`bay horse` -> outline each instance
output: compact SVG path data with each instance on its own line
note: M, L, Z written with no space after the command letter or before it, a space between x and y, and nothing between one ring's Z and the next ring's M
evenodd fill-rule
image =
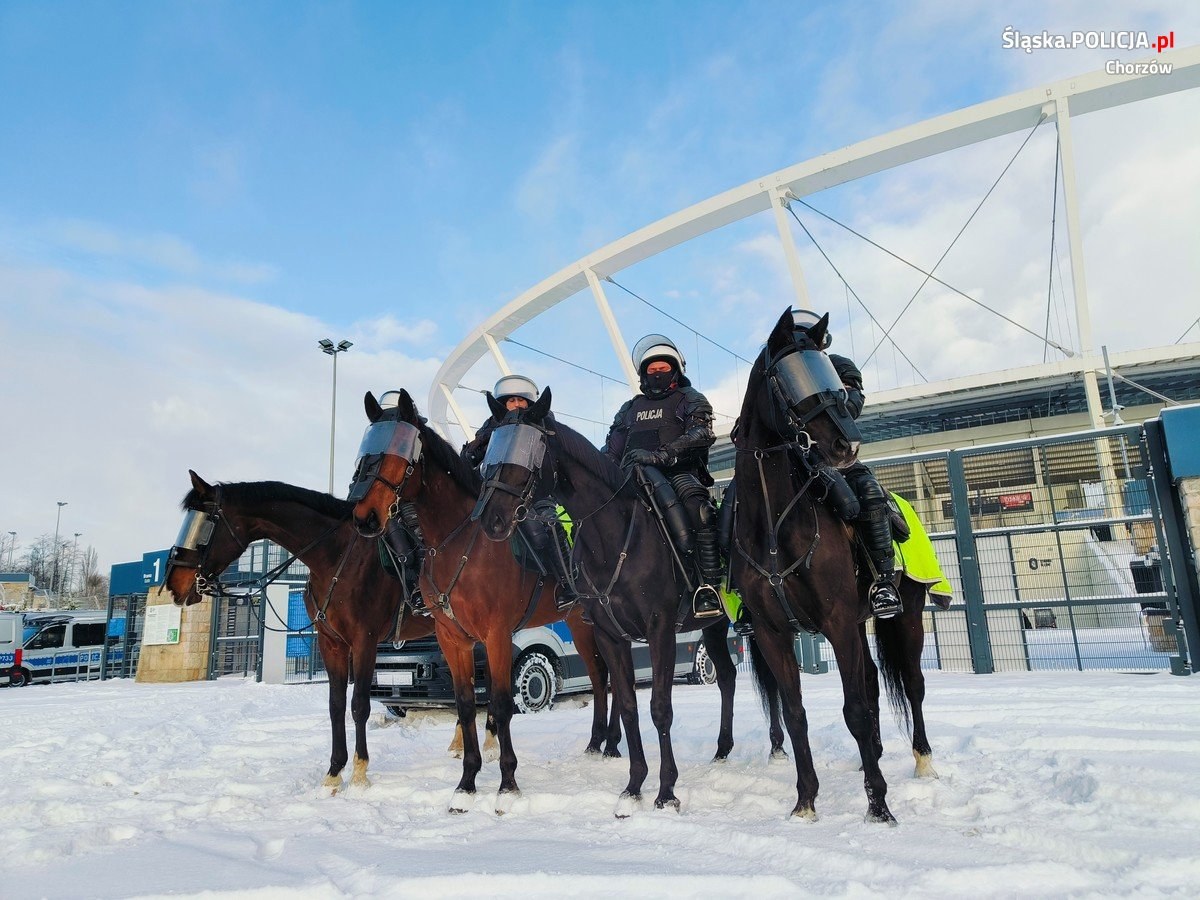
M856 461L860 436L846 406L840 377L822 350L828 314L806 333L796 331L790 307L779 319L752 368L734 435L736 492L730 580L753 615L758 653L754 657L756 674L769 666L768 680L779 689L797 768L797 802L791 815L813 821L818 782L813 764L793 642L801 629L824 634L834 651L843 686L843 717L859 748L868 803L867 820L896 824L886 802L887 785L878 764L883 750L879 732L879 668L897 718L913 726L913 749L918 775L934 775L922 712L924 678L920 668L926 587L905 578L901 586L904 612L895 618L874 621L880 668L872 660L864 621L871 615L866 593L872 579L865 565L857 566L854 531L821 500L817 470L826 465L844 468Z
M725 760L733 746L732 720L736 670L727 645L728 621L723 615L718 622L694 617L691 601L693 589L674 561L673 551L634 481L634 472L621 469L579 433L560 422L547 422L553 395L548 387L528 409L508 412L491 441L525 449L495 461L477 512L488 539L506 542L520 518L528 514L533 482L548 477L554 482L553 494L573 520L574 547L571 564L579 568L575 588L595 625L597 645L609 666L615 706L619 707L630 750L629 780L618 801L616 817L625 818L640 804L642 787L648 770L639 727L631 649L634 639L648 643L652 668L651 716L657 732L660 753L659 788L654 807L679 810L680 804L673 791L679 774L671 743L673 674L677 631L702 628L704 645L715 667L721 696L721 716L715 760Z
M467 812L482 762L475 726L474 647L479 641L485 645L491 686L489 713L499 745L501 781L495 807L498 815L507 812L520 791L515 777L517 759L511 738L512 698L512 635L522 628L566 619L579 653L588 670L594 693L592 734L586 751L616 757L621 733L615 714L608 722L607 669L595 645L592 630L577 607L559 611L555 600L556 580L534 576L519 565L508 545L478 540L480 531L470 517L482 485L480 476L445 439L429 428L406 390L400 390L396 406L383 409L370 391L363 399L370 425L363 443L351 497L357 499L352 518L361 535L378 536L402 503L413 502L427 549L421 575L422 592L433 619L437 638L451 671L459 723L463 736L463 771L451 802L450 813Z
M355 748L351 784L366 787L368 761L366 726L370 711L370 692L378 645L387 640L407 640L427 636L434 631L430 618L412 615L401 603L402 586L382 569L376 542L360 538L350 519L352 504L323 493L275 481L209 484L189 469L193 487L181 502L187 518L168 563L165 583L177 605L191 605L220 591L219 575L255 540L269 539L294 555L309 568L309 582L304 594L306 610L315 627L318 645L329 679L329 714L332 731L331 763L322 784L336 792L342 785L341 773L348 760L345 717L348 679L353 670L354 688L350 706L355 728Z

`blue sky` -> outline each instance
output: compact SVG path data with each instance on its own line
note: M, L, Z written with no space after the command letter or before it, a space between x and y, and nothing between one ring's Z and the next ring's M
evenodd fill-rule
M598 247L706 197L816 155L942 113L1101 66L1109 54L1079 50L1026 54L999 46L1005 24L1028 31L1114 28L1177 32L1181 46L1198 42L1200 16L1189 3L1057 4L975 5L926 1L898 8L874 3L4 3L0 8L0 366L8 412L25 438L0 444L0 532L18 530L18 546L52 530L57 499L106 566L171 543L189 466L212 480L273 478L327 488L330 369L315 340L349 338L356 346L339 360L337 491L344 490L362 423L361 393L406 385L423 404L438 364L474 325L527 288ZM1195 314L1199 98L1187 94L1077 121L1084 215L1094 230L1096 303L1118 311L1136 284L1162 300L1158 316L1097 332L1116 348L1171 344ZM617 280L746 357L790 296L770 217L751 219L634 267ZM1021 142L1019 134L825 193L812 201L926 264L936 258ZM1045 314L1054 142L1051 128L1035 136L947 269L952 280L1040 323ZM997 348L995 321L936 295L896 339L937 378L1041 361L1041 344L1019 338ZM513 337L615 375L621 374L587 296L564 303ZM889 321L918 281L810 215L806 221L856 287ZM623 390L509 344L509 360L544 382L584 421L610 418ZM843 350L870 343L869 329L802 234L796 233L811 287L836 313ZM737 404L733 357L684 333L696 379L728 408ZM627 337L679 327L613 288L608 291ZM914 377L888 355L869 377L882 388ZM486 388L496 373L484 363L465 382ZM1051 308L1066 329L1062 296Z

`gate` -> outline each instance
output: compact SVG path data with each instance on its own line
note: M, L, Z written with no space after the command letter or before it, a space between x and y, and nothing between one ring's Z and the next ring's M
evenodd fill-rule
M956 597L949 610L927 610L925 667L963 672L1072 670L1187 671L1187 657L1174 625L1179 618L1175 579L1141 426L1130 426L1054 437L867 461L885 487L908 499L927 528Z
M263 617L261 611L265 595L262 591L242 594L224 594L214 598L210 652L209 680L232 675L259 677L261 664L262 628Z

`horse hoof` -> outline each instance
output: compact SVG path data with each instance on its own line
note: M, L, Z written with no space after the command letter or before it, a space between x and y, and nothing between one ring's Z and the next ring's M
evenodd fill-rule
M768 760L769 764L785 763L789 761L789 756L786 751L781 748L774 748L770 753Z
M497 815L502 816L511 811L516 799L520 797L520 790L512 790L514 791L500 792L497 797L495 809Z
M473 804L474 796L474 792L468 792L461 790L456 790L453 797L448 811L452 814L463 814L467 812Z
M728 760L728 753L722 753L718 751L714 756L711 763L726 763Z
M619 819L628 818L641 807L641 794L631 794L627 792L623 792L619 797L617 807L615 811L615 817Z
M326 775L322 782L322 787L329 790L331 795L335 795L342 789L343 783L340 775Z
M681 804L678 798L673 796L665 798L657 798L655 802L656 809L669 809L679 814L681 808Z
M915 766L914 776L920 778L928 778L939 779L939 775L932 765L932 759L930 754L919 754L914 752Z
M610 750L606 749L603 754L604 758L609 759L619 759L623 757L619 749L614 748Z
M885 824L892 828L898 825L897 821L887 808L881 810L869 811L865 818L866 823L874 823Z
M351 786L359 788L366 788L370 786L370 782L367 775L368 760L363 760L356 756L354 759Z
M792 812L790 818L793 821L815 822L818 818L814 807L804 807L797 805Z

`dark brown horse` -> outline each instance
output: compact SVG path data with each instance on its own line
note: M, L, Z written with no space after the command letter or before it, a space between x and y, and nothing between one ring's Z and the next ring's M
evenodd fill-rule
M793 636L802 629L823 633L833 649L843 685L843 717L859 748L868 803L868 820L895 823L886 803L887 786L880 769L879 684L866 633L868 572L857 564L853 531L823 502L816 472L822 465L847 466L857 458L858 433L841 397L841 382L821 347L828 316L806 334L795 332L791 309L782 315L753 366L735 434L737 495L731 566L732 580L753 615L759 655L754 658L757 673L764 661L780 691L796 763L798 800L791 815L814 820L818 783L810 751ZM921 709L925 683L920 668L925 587L908 581L902 586L903 615L874 623L884 683L897 716L907 722L911 711L918 775L933 775Z
M361 496L354 508L354 521L362 535L378 535L402 502L413 502L427 549L421 577L423 597L433 616L439 644L451 670L464 745L462 774L449 811L466 812L482 762L475 726L474 645L481 641L486 647L491 687L489 718L494 721L500 752L501 782L495 808L499 814L508 811L519 790L515 777L517 761L511 738L512 699L512 634L521 628L566 619L591 679L594 694L592 735L587 752L598 752L606 740L605 755L618 756L619 724L607 721L607 669L596 650L592 630L576 608L568 615L555 604L556 581L531 574L518 565L509 546L480 539L480 527L470 518L480 490L481 478L440 435L428 428L407 392L400 390L398 405L384 411L370 392L363 398L370 422L351 496Z
M345 719L347 683L353 665L354 687L351 708L355 726L355 753L351 783L365 787L368 762L366 726L370 711L370 689L378 644L389 639L406 640L432 634L433 624L429 618L414 616L401 606L402 586L382 569L375 541L361 538L350 521L351 504L322 493L274 481L211 485L190 471L193 487L182 503L187 517L167 569L165 582L177 605L192 604L219 590L219 576L254 540L269 539L297 556L311 571L305 597L306 609L315 626L319 648L329 679L329 713L332 730L332 753L324 784L336 791L342 786L341 773L348 760Z
M554 493L575 522L575 563L580 571L575 585L596 627L597 642L612 674L614 704L621 712L628 742L630 762L628 783L619 799L616 815L624 818L638 805L648 768L640 734L631 651L632 640L647 641L653 673L650 709L660 751L659 789L655 807L680 809L673 789L678 776L671 740L675 632L703 627L704 644L714 664L721 696L721 717L715 760L725 760L733 746L732 720L736 670L727 647L728 620L696 620L690 600L695 589L666 540L633 479L581 435L561 423L550 424L551 391L548 387L529 409L508 413L492 439L516 450L497 459L477 514L492 540L506 540L519 518L528 514L530 487L536 479L547 479L555 484Z

